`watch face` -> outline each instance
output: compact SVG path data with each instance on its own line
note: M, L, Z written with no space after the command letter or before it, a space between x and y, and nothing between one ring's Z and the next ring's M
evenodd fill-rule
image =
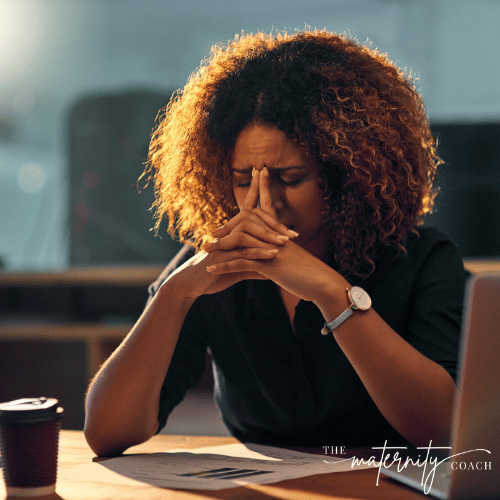
M371 306L371 299L369 295L360 287L355 286L350 289L349 295L353 303L356 308L362 310L368 310Z

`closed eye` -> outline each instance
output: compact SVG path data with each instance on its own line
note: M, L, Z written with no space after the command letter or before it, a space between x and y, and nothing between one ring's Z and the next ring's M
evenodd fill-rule
M249 187L251 184L251 176L250 179L239 179L241 180L235 179L234 182L238 188L242 188Z
M297 185L301 183L302 179L302 178L289 181L285 181L285 180L280 178L281 183L286 186L288 187L292 187Z
M294 178L290 180L287 180L276 172L272 173L272 177L279 183L286 187L293 187L299 185L303 181L304 177ZM239 188L246 188L250 186L252 178L251 175L240 175L243 173L237 173L233 178L234 185Z
M280 178L279 177L279 182L285 186L287 187L291 187L296 186L301 183L302 179L298 179L290 181L286 181ZM237 187L241 188L245 188L250 186L251 182L251 180L247 182L245 182L241 181L237 183Z

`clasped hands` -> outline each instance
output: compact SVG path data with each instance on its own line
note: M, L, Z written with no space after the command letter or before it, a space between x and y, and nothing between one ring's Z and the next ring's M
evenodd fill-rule
M218 292L242 280L249 279L269 279L288 292L304 300L313 301L319 305L320 300L329 301L333 285L338 281L338 287L334 287L334 291L341 290L341 295L345 295L345 280L329 266L300 246L294 243L294 239L299 235L278 221L271 194L269 172L266 167L260 171L254 169L251 184L238 214L225 225L211 234L217 240L204 246L203 250L188 261L172 275L177 281L178 292L187 297L195 298L201 295Z
M254 168L252 174L252 180L246 197L240 208L240 212L224 226L212 233L217 240L205 246L204 250L208 253L217 252L228 252L229 261L225 259L221 263L208 266L207 271L213 273L220 273L248 271L259 272L260 266L256 266L257 262L273 259L286 242L300 235L289 229L278 221L269 186L269 172L266 167L261 171Z
M254 169L250 188L238 214L227 224L212 234L218 240L206 246L205 251L210 254L216 252L225 255L221 261L207 266L207 272L218 275L229 275L233 273L245 273L245 279L269 279L288 292L302 299L318 302L326 298L319 295L331 293L337 283L342 295L345 295L346 282L341 276L326 264L293 241L300 235L278 222L271 192L269 172L265 166L261 171Z

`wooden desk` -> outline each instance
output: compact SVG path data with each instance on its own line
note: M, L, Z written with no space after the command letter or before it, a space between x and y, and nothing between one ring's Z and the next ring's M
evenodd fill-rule
M395 483L381 475L378 486L376 485L377 469L316 475L272 484L246 486L217 491L174 490L156 487L146 484L139 486L122 486L110 484L94 483L91 477L77 477L58 480L56 488L57 494L38 498L46 500L99 500L142 499L153 500L180 499L238 499L245 500L270 498L287 500L356 499L362 500L374 499L423 500L424 495ZM142 445L131 448L127 453L150 453L161 452L175 448L193 448L226 444L237 442L234 438L224 437L171 436L159 435ZM70 468L75 465L87 463L95 457L86 443L82 431L62 431L60 440L59 471ZM0 487L0 498L5 498L5 485L2 480Z

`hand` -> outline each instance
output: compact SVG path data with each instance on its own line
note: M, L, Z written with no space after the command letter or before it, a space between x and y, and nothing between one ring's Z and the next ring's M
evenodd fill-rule
M233 259L226 259L222 262L209 266L207 270L212 273L218 275L242 272L253 272L264 278L270 279L287 291L305 300L313 301L319 305L321 302L326 303L331 299L330 293L338 294L345 299L345 287L349 285L341 276L319 259L310 254L307 250L297 245L289 238L285 238L284 244L278 245L274 242L278 251L273 259L262 260L241 258ZM268 237L269 228L283 231L279 234L285 236L285 231L277 220L270 188L267 167L260 172L256 172L252 180L251 187L242 208L242 212L214 235L219 236L219 240L207 247L207 252L220 251L229 251L237 244L251 244L253 248L258 245L264 249L272 241ZM244 211L251 208L252 204L256 205L259 199L261 208L255 206L251 211L253 216L258 215L258 220L255 227L248 223L249 217ZM244 220L248 225L244 227L238 224ZM243 236L239 231L247 231ZM289 236L293 233L287 230ZM297 237L297 232L292 234Z
M248 259L244 258L228 259L207 267L207 271L218 276L240 273L252 274L260 279L269 279L288 292L306 301L313 301L322 311L339 298L345 298L345 289L351 285L338 273L326 264L292 241L288 241L280 247L272 259Z
M281 245L291 238L298 236L296 232L290 230L276 219L276 215L269 188L269 181L267 167L261 173L254 168L250 188L238 214L226 225L211 234L214 238L220 238L217 242L210 244L204 248L208 251L230 249L237 243L241 246L251 247L254 245L261 246L263 242L277 245Z
M212 236L220 238L216 242L206 245L203 251L197 254L171 274L165 283L176 287L177 293L186 298L195 298L201 295L221 291L239 281L246 279L268 279L252 271L238 271L218 275L210 273L210 269L227 261L248 260L269 260L274 258L280 246L296 235L269 213L258 206L259 198L259 183L263 181L255 169L249 191L239 213L225 226L214 232ZM264 198L263 202L267 207L268 203Z

